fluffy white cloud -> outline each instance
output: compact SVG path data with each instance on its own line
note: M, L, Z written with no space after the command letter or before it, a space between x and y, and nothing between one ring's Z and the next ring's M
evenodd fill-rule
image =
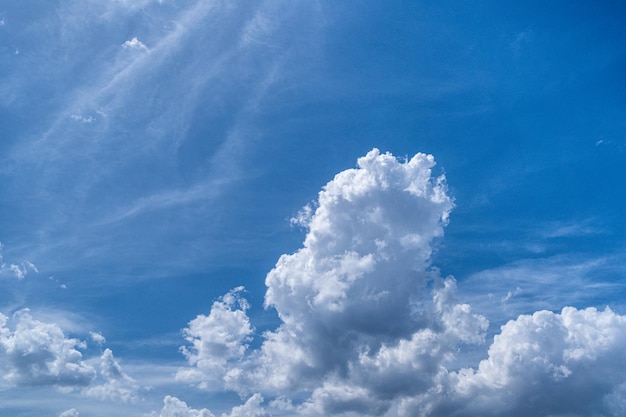
M103 401L109 401L130 403L138 400L139 386L137 382L125 374L110 349L105 349L100 358L100 367L95 368L91 359L85 359L82 352L87 346L85 342L75 338L67 337L58 324L43 322L32 317L29 310L20 310L10 319L0 313L0 369L5 387L18 386L34 387L49 386L64 392L77 391L88 397L93 397ZM64 412L63 416L71 416L78 415L76 410L71 409ZM91 333L94 340L104 342L104 338L96 333Z
M279 391L293 386L315 387L326 374L350 374L364 352L372 356L381 349L412 338L414 334L428 327L435 308L426 285L430 280L427 270L432 250L431 241L442 234L453 201L447 196L444 176L434 177L431 171L435 163L431 155L419 154L407 161L401 162L391 155L374 150L358 160L358 168L344 171L327 184L319 195L317 206L307 225L309 229L302 248L294 254L282 256L267 277L266 306L275 308L284 324L279 329L265 335L266 341L259 355L259 362L265 374L261 377Z
M252 328L246 313L249 306L246 300L239 296L244 287L238 287L213 303L209 316L200 315L189 323L189 327L184 330L186 340L190 343L192 347L182 349L190 364L195 365L195 369L185 369L178 372L177 378L189 382L198 382L204 387L222 385L221 377L229 371L230 364L241 360L247 349L247 344L251 339Z
M230 414L222 414L222 417L270 417L270 414L267 413L262 405L264 399L262 395L256 393L249 398L243 405L239 406L233 407Z
M209 410L205 409L199 410L193 409L188 407L186 403L182 401L175 397L170 396L166 396L164 400L164 405L158 417L215 417ZM152 415L156 417L156 413Z
M130 40L125 41L122 45L123 48L128 49L142 50L146 50L148 49L146 45L135 37Z
M158 415L154 412L150 415L153 417L214 417L210 410L206 409L195 409L191 408L184 402L173 396L166 396L164 399L164 406ZM233 407L230 413L223 413L220 417L270 417L262 405L264 400L263 396L257 393L253 395L242 405Z
M488 323L485 318L472 312L470 305L457 302L456 280L442 277L430 264L433 240L441 236L453 203L446 191L444 178L432 176L433 157L419 154L405 162L374 150L358 160L358 168L339 173L319 194L317 205L305 208L294 221L309 228L302 249L281 257L266 278L265 307L275 309L282 323L276 329L262 333L259 349L248 349L254 331L246 314L248 307L239 287L214 303L209 316L197 316L184 331L191 346L183 349L190 366L179 371L178 377L206 389L233 389L241 395L255 393L244 405L234 408L230 417L242 415L357 416L361 415L455 417L472 415L557 417L622 416L626 408L626 317L607 310L564 308L559 314L547 310L520 316L503 326L479 364L477 346L483 345ZM265 403L261 394L274 399Z
M247 346L253 330L245 313L249 305L237 295L240 288L214 303L209 315L195 318L185 330L190 347L183 350L192 367L181 370L177 377L205 388L216 387L217 382L242 394L258 392L276 396L298 393L311 398L298 406L301 413L326 415L350 411L358 413L380 414L390 407L394 399L430 387L452 359L459 344L482 342L487 323L485 319L472 314L468 306L454 302L454 279L443 280L429 266L433 239L441 236L453 203L446 191L445 178L433 176L434 158L421 153L406 161L400 161L389 153L381 154L376 148L358 161L358 167L340 173L320 191L316 208L299 220L309 229L302 248L292 255L283 255L266 278L267 291L265 305L276 310L283 323L275 330L264 333L261 347L248 353Z
M11 330L7 325L9 319L0 313L0 344L2 365L5 369L4 380L10 384L31 386L44 385L67 386L75 386L88 385L95 376L95 369L83 361L82 353L76 349L85 348L84 342L71 338L66 338L61 328L54 324L41 322L32 318L27 309L14 314L15 329Z
M535 416L618 416L615 410L624 404L623 388L626 383L626 317L616 314L608 308L602 312L592 308L581 310L566 306L560 313L540 311L530 315L523 315L503 326L500 334L496 336L489 350L487 359L481 361L477 369L465 369L449 374L449 391L435 399L432 415Z

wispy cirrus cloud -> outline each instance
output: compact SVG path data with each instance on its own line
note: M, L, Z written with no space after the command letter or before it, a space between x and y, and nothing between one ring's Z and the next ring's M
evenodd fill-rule
M626 272L626 266L622 257L615 255L600 257L593 257L573 255L557 255L549 257L519 260L499 267L478 272L463 281L463 296L470 301L476 310L490 317L501 316L503 321L523 314L527 314L540 310L558 310L565 305L573 305L581 307L594 306L602 308L606 299L612 294L626 290L626 286L619 277ZM624 308L620 304L614 308Z
M304 5L292 3L281 10L270 1L253 7L245 5L227 6L219 2L198 1L179 3L142 2L154 19L140 23L136 32L114 42L111 36L88 40L80 34L91 33L90 25L112 34L116 27L141 16L141 7L125 2L111 2L106 5L92 4L94 11L81 2L66 2L54 19L48 15L40 24L44 32L60 26L63 30L49 33L50 39L60 38L59 47L64 49L85 48L85 42L90 42L90 49L80 56L92 58L82 62L74 54L58 65L52 65L45 76L62 84L69 79L76 80L66 89L61 88L47 103L46 118L33 125L33 134L20 138L1 159L4 175L16 178L3 194L28 213L31 253L46 265L46 259L60 259L52 253L62 247L68 263L75 259L94 258L104 246L93 237L119 242L125 235L110 228L103 234L103 227L124 220L130 225L147 214L170 208L195 209L200 205L210 212L212 204L238 183L258 174L245 165L255 153L261 136L255 122L292 52L293 30L282 13L301 14ZM177 221L187 222L178 229L193 230L193 216L180 216ZM32 52L35 60L44 58L44 49ZM28 199L17 198L21 190L30 190ZM111 257L117 245L106 244ZM167 76L167 84L154 81ZM15 82L12 88L27 88ZM198 131L198 125L208 126ZM268 49L270 43L278 47Z

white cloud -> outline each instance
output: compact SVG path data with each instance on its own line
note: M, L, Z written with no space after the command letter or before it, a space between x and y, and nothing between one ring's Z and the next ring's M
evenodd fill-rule
M135 403L139 398L139 383L125 374L110 349L105 349L99 360L99 367L95 367L91 358L84 358L82 351L87 348L87 344L79 339L68 337L56 322L43 322L32 317L28 309L18 311L12 318L0 314L0 373L2 377L0 384L3 388L20 387L48 387L66 394L74 393L106 402L125 403ZM92 339L104 343L104 338L97 333L91 332ZM71 416L78 415L76 411L67 410L63 416Z
M104 344L106 341L105 337L101 334L96 332L90 332L89 334L93 342L100 346L104 345Z
M79 417L79 412L74 408L72 408L62 412L57 416L60 417Z
M233 407L230 414L222 414L222 417L271 417L264 409L261 404L263 403L264 399L262 395L256 393L249 398L243 405L239 406Z
M339 173L319 195L315 211L306 215L308 231L303 247L294 254L282 256L267 277L266 307L275 308L283 323L275 330L264 333L261 348L247 352L252 329L246 314L248 304L232 292L214 304L209 315L196 317L185 331L191 347L184 350L191 366L178 372L179 379L210 389L221 389L216 383L243 393L261 393L276 396L298 393L311 396L298 407L301 413L327 415L342 411L378 413L389 408L394 400L414 391L425 390L442 372L443 366L451 361L459 344L482 343L487 321L472 314L469 306L456 303L454 279L442 280L429 266L433 239L441 236L453 204L446 192L445 177L433 177L434 158L420 153L404 163L375 149L358 160L358 168Z
M36 266L32 262L28 261L23 261L16 263L9 262L8 264L3 261L3 255L2 251L3 247L2 243L0 241L0 277L4 275L11 275L20 280L26 277L30 271L37 273L39 272Z
M153 417L214 417L210 410L206 409L195 409L191 408L184 402L173 396L166 396L164 399L164 405L161 411L158 415L154 412L150 415ZM254 394L242 405L233 407L230 413L222 413L220 417L270 417L261 405L264 399L260 394Z
M137 37L135 37L130 40L125 41L122 45L123 48L127 49L144 50L148 50L147 46L142 42L137 39Z
M281 257L267 276L266 307L275 309L282 323L275 329L264 333L257 349L248 348L254 332L246 313L249 308L238 287L214 303L209 316L197 316L184 331L191 346L183 349L190 366L179 371L178 378L209 390L233 389L241 395L253 394L244 405L233 408L230 417L243 415L358 416L365 415L443 417L475 415L490 416L585 417L589 416L618 417L626 408L626 317L609 310L563 308L560 314L545 310L517 317L503 326L481 361L477 362L477 346L483 345L488 321L457 300L456 281L451 277L444 279L430 265L433 240L441 236L453 203L447 195L444 178L432 176L433 158L422 153L405 162L374 150L358 160L358 168L341 172L322 189L317 202L301 213L296 222L309 229L301 250ZM496 300L508 303L537 290L526 282L508 282L497 288L503 291ZM602 259L590 263L570 264L569 268L550 269L550 277L581 273L602 264ZM507 279L501 270L497 277Z
M430 398L437 404L432 407L432 415L532 416L588 416L593 415L618 416L610 410L623 403L623 388L626 378L626 318L608 309L600 311L593 308L581 310L566 306L560 313L540 311L530 315L524 315L506 324L489 349L488 358L480 362L478 369L465 369L449 374L449 392Z
M186 403L182 401L175 397L170 396L166 396L164 400L164 405L158 417L215 417L208 409L204 409L200 410L189 408ZM156 417L157 417L155 413L151 414Z
M252 328L246 313L248 302L239 295L244 287L238 287L230 292L214 303L208 316L200 315L190 322L188 327L184 329L185 339L193 346L182 349L190 364L197 368L180 370L177 375L178 379L190 382L197 381L204 387L221 385L221 377L229 371L230 363L238 361L242 359L247 349L247 344L251 339Z
M130 403L137 401L139 386L136 381L124 373L120 365L115 359L111 350L107 348L103 353L100 359L100 372L96 382L82 391L85 395L94 397L103 400L107 400L119 402Z
M83 361L82 353L76 349L85 348L85 343L73 338L66 338L62 330L56 324L46 323L33 319L27 310L22 310L14 315L15 327L14 331L7 327L8 318L0 313L0 332L1 364L5 368L4 380L11 385L36 386L44 385L65 386L81 386L88 385L95 376L95 370L89 365Z

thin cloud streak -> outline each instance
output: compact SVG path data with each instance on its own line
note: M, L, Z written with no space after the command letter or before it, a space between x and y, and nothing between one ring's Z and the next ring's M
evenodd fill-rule
M258 146L259 133L253 125L265 99L280 76L290 50L272 50L252 72L243 65L267 45L240 41L254 31L256 37L284 42L284 22L270 2L261 6L262 13L242 18L231 7L218 2L198 1L184 7L172 22L172 29L157 37L137 36L151 47L142 53L116 44L117 49L95 74L78 86L56 98L56 115L41 136L21 140L5 159L5 174L19 178L19 187L30 189L31 199L41 200L47 208L47 216L33 219L40 245L37 254L44 262L55 248L65 247L65 254L89 250L92 254L76 255L69 261L98 256L99 243L92 241L96 235L102 240L101 227L157 211L215 201L239 181L258 175L243 165ZM220 99L233 100L234 108L228 110L230 122L224 130L205 140L215 141L214 148L196 165L188 166L182 149L190 139L188 132L203 100L213 100L217 112L224 112ZM192 47L207 35L207 24L216 33L192 61L181 66L167 85L163 84L158 96L149 91L151 80L165 70L185 48ZM240 77L244 76L241 95L225 91L220 80ZM139 180L156 166L161 178L144 185ZM107 18L123 19L125 9L119 4ZM67 15L59 18L73 22L72 8L64 8ZM98 202L104 197L110 200L106 212ZM107 192L114 181L122 189L114 193ZM81 171L81 175L66 175L73 170ZM130 176L139 178L131 183L124 179ZM68 25L66 31L82 29ZM60 69L54 77L64 76ZM71 40L78 35L66 34ZM293 13L299 6L290 6ZM226 42L213 41L222 37Z
M522 314L528 314L542 309L559 310L565 305L581 307L594 306L604 308L604 301L613 293L626 291L626 283L616 277L626 274L626 262L622 256L617 255L586 259L571 255L560 255L546 258L519 260L503 266L475 273L463 280L462 295L477 311L490 317L502 317L501 322ZM622 302L612 306L621 311L625 306Z

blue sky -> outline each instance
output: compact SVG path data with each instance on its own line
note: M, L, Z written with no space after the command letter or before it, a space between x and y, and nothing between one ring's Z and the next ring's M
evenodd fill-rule
M619 0L594 2L396 1L392 2L128 0L0 1L0 402L2 416L98 417L112 415L147 417L270 416L622 416L626 408L625 223L626 155L626 4Z

